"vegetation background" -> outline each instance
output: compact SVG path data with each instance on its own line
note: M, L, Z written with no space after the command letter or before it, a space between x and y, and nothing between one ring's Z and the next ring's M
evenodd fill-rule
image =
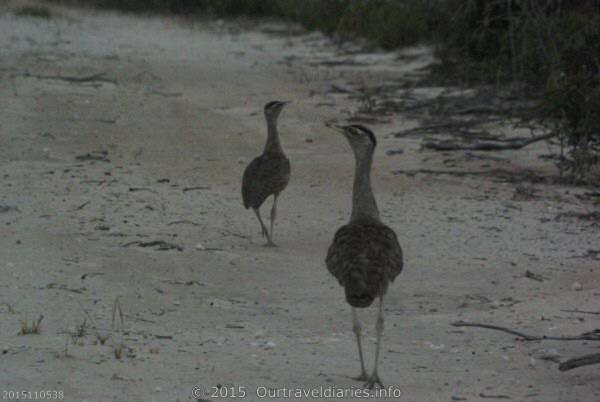
M559 164L574 180L587 181L586 171L600 163L600 2L596 0L48 0L56 2L137 12L192 14L219 18L243 16L281 18L299 23L310 30L317 30L342 38L362 38L386 50L425 42L434 46L443 68L435 69L453 80L471 84L490 82L515 86L521 96L532 97L540 102L535 117L544 124L552 126L564 147Z

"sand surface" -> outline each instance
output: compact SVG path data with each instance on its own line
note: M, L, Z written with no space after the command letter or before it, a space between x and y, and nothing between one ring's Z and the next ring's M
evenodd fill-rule
M140 17L116 13L57 9L50 20L14 16L11 2L0 6L0 343L0 391L61 390L68 401L191 401L193 386L204 386L211 401L214 387L222 385L246 390L246 400L260 400L256 387L280 388L355 387L359 367L350 314L341 289L325 269L324 256L336 229L348 220L354 159L344 138L324 127L325 120L345 121L365 108L365 101L351 95L355 89L405 81L414 100L426 100L451 91L468 93L469 88L411 86L433 59L429 48L419 47L396 53L367 52L349 43L341 47L325 37L276 23L194 21L165 17ZM600 290L599 225L574 215L596 210L586 188L502 178L490 173L498 169L519 174L527 167L543 177L557 175L553 162L538 157L558 149L541 142L518 151L487 153L420 151L422 136L395 137L393 133L419 125L419 111L390 114L370 125L380 138L372 176L383 220L396 231L405 253L405 270L390 289L385 302L386 319L380 373L384 383L402 391L403 401L585 401L600 400L600 379L597 366L559 373L558 362L598 350L597 342L525 342L505 333L478 328L456 328L451 323L461 320L500 325L534 334L573 335L599 328L600 315L568 312L562 310L598 311ZM294 101L279 118L282 143L292 163L292 181L280 199L275 235L279 248L265 248L254 216L241 205L240 180L245 165L261 152L266 134L262 105L274 99ZM373 365L375 307L362 312L368 371ZM32 321L43 314L39 334L19 335L23 320ZM485 172L479 175L412 174L418 169ZM140 247L159 240L179 248ZM510 126L489 128L515 136ZM526 277L526 271L542 276L537 280Z

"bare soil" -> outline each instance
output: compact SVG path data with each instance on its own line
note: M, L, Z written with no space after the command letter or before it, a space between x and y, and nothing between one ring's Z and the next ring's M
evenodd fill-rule
M367 122L380 138L372 177L383 219L396 231L405 252L405 270L390 289L385 301L386 324L380 372L384 384L401 389L404 401L600 401L600 380L597 365L559 373L558 364L569 358L598 351L598 341L527 341L490 329L451 326L458 320L499 325L536 335L576 335L599 327L600 264L599 223L595 218L597 194L591 189L556 184L557 168L545 155L558 153L558 146L541 141L521 149L496 152L421 150L421 144L433 134L420 132L396 136L436 117L435 101L446 95L475 96L472 87L423 85L432 57L431 49L422 46L395 53L371 52L354 43L337 44L321 35L273 22L193 20L54 8L50 19L16 16L12 11L22 1L0 4L0 303L0 391L61 390L68 401L191 401L193 386L205 386L210 401L213 387L229 385L246 387L246 400L257 400L256 387L357 387L358 359L349 310L340 287L325 269L324 258L334 231L349 218L353 157L344 139L324 126L327 120ZM273 99L293 101L280 118L281 140L292 163L292 181L280 199L275 235L279 248L264 248L256 218L241 205L240 180L245 165L261 152L266 135L262 106ZM484 127L495 138L524 137L530 131L498 118ZM363 312L368 370L373 363L375 307ZM39 333L20 335L21 330L40 318ZM434 139L454 138L438 132Z

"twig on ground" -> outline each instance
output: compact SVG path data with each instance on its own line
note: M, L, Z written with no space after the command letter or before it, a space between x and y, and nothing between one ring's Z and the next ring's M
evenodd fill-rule
M549 179L531 171L524 171L518 172L501 169L483 170L479 171L451 170L416 169L415 169L404 169L392 171L393 174L403 174L411 177L417 174L446 175L459 177L474 176L487 176L498 179L505 182L541 182Z
M452 326L459 327L477 327L491 329L501 331L509 334L514 335L527 341L551 340L562 341L586 340L595 341L600 341L600 331L599 329L574 336L564 336L530 335L504 327L494 325L474 323L459 321L452 323Z
M413 134L427 132L455 131L459 130L463 130L498 121L504 120L500 118L492 118L492 119L456 121L453 121L435 124L418 126L410 129L404 130L394 134L395 137L402 137Z
M493 395L481 393L478 395L482 398L487 399L512 399L510 396L506 395Z
M81 210L89 204L90 204L90 201L87 201L82 204L76 207L75 210Z
M551 133L530 138L515 138L505 142L500 143L498 142L486 141L478 142L471 144L460 144L453 141L433 142L429 141L422 144L422 148L440 151L463 150L496 151L494 150L517 150L533 143L555 137L558 133Z
M134 245L141 247L157 247L160 251L174 249L179 251L183 251L183 247L178 245L161 240L152 241L146 242L135 241L127 243L121 245L121 247L128 247Z
M588 365L599 364L600 362L600 353L595 353L597 354L592 354L570 359L564 362L559 365L559 371L566 371L580 367Z
M93 82L104 82L109 83L116 84L116 81L102 77L106 76L106 72L97 73L89 75L79 77L73 76L51 75L42 75L32 74L28 72L19 75L26 77L31 77L41 79L60 80L68 82L78 83Z
M110 159L108 157L108 152L106 151L93 151L93 152L80 155L76 156L75 159L79 161L95 161L110 162Z
M189 224L194 226L198 226L201 224L192 221L190 220L179 220L177 221L170 222L166 225L168 226L182 224Z
M587 311L575 309L571 310L565 309L563 309L559 311L565 312L576 313L585 314L600 315L600 312L598 311Z
M536 274L528 270L525 273L525 277L527 278L541 282L543 282L546 278L545 279L542 275Z
M181 191L185 192L197 190L210 190L210 187L208 186L197 186L193 187L186 187Z

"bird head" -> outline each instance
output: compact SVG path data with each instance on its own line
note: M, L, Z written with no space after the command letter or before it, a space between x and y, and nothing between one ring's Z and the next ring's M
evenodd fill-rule
M279 101L271 101L264 106L264 112L267 119L276 119L279 115L284 106L291 102L283 101L285 102Z
M372 152L377 144L376 138L372 131L364 126L360 125L349 125L345 126L333 125L329 126L344 135L355 152Z

